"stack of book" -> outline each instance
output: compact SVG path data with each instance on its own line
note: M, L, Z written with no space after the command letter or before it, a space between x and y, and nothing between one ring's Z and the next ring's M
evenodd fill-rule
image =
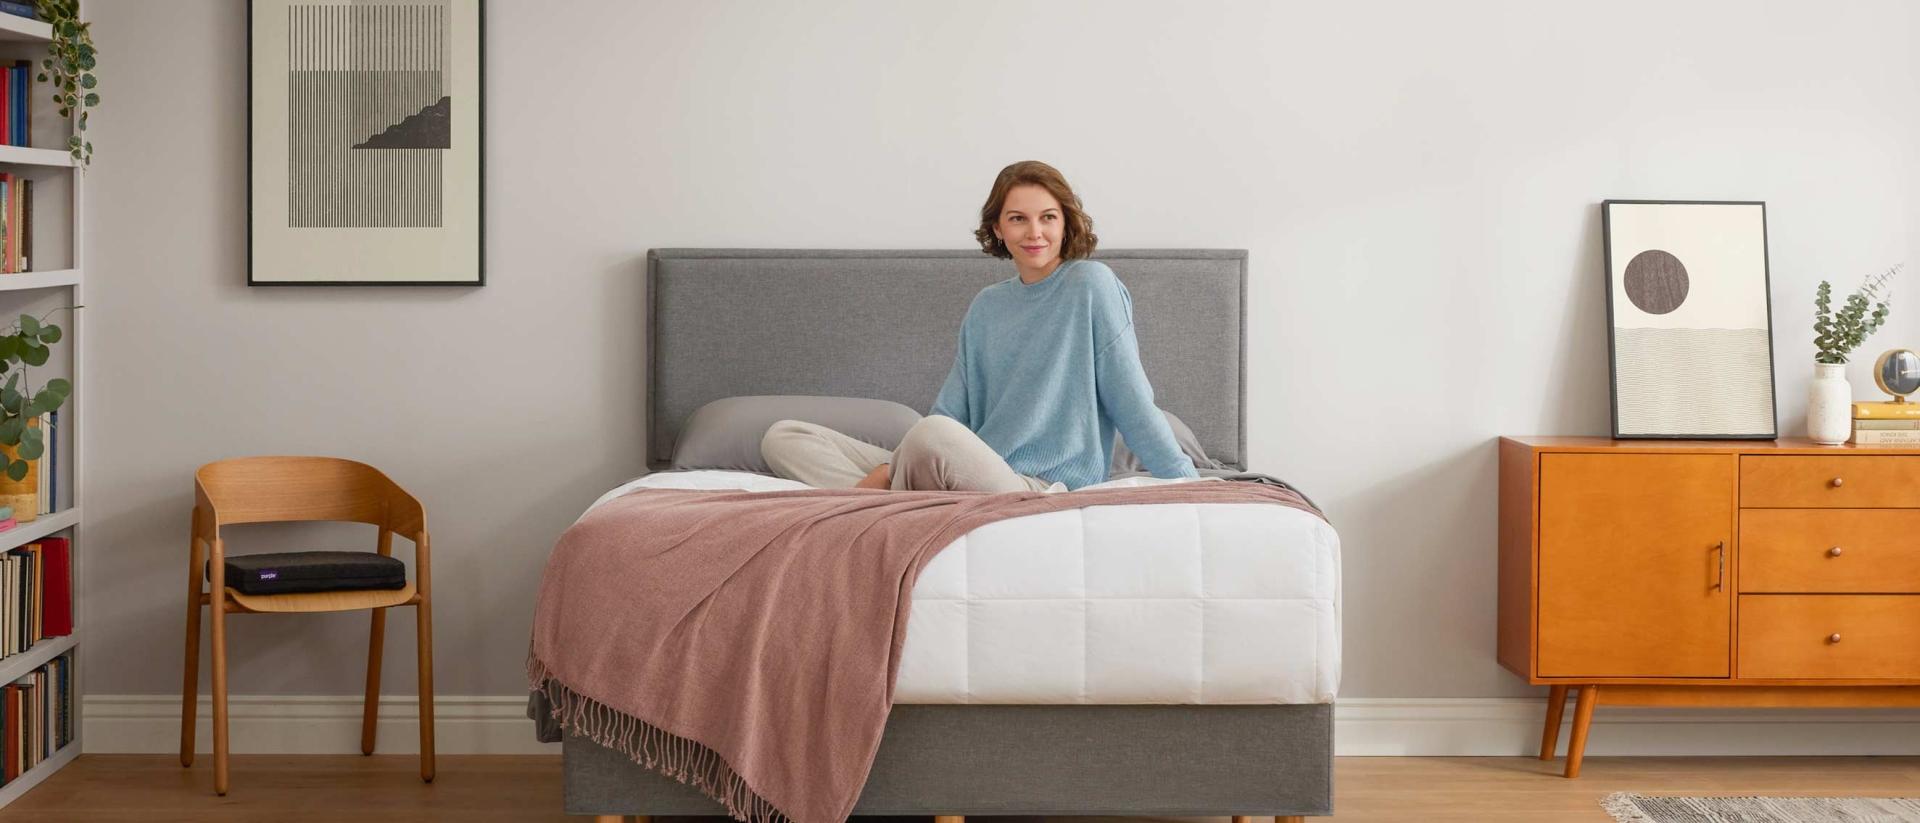
M13 549L0 556L0 657L25 652L42 639L72 634L70 542L65 538L53 537Z
M22 17L29 19L38 20L36 4L30 0L0 0L0 13Z
M51 515L60 509L57 494L60 465L58 444L60 411L56 410L42 417L40 427L44 435L45 448L42 457L38 459L37 488L38 516Z
M1853 404L1853 437L1849 442L1858 445L1909 445L1920 446L1920 402L1857 402Z
M32 271L30 260L32 247L33 205L33 181L11 173L0 173L0 274L17 273Z
M28 146L30 141L32 84L35 79L35 69L31 61L18 60L0 69L0 143L15 146Z
M0 690L0 747L5 751L0 757L0 785L11 781L64 748L73 739L74 677L74 652L70 650Z

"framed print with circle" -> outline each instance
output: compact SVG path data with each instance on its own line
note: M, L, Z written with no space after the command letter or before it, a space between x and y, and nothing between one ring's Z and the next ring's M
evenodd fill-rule
M483 0L249 0L248 283L254 285L483 285L482 66Z
M1613 437L1617 438L1726 439L1774 439L1777 434L1773 369L1765 205L1760 202L1609 200L1602 203L1608 314Z

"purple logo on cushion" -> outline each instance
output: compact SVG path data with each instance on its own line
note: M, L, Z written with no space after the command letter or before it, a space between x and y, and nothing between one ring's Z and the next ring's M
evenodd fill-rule
M259 573L259 579L264 580L272 580L277 579L278 573L274 570L264 570Z

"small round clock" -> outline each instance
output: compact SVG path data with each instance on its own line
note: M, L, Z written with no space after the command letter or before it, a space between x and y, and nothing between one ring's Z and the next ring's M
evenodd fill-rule
M1875 363L1874 370L1875 382L1881 390L1893 396L1896 402L1908 402L1906 396L1920 390L1920 355L1909 349L1892 349L1882 354Z

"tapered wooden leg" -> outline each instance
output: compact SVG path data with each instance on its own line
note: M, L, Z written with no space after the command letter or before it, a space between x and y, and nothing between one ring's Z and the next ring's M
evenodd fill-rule
M424 598L417 606L418 687L421 771L422 780L431 783L435 775L431 613L429 601Z
M1289 816L1275 816L1276 823L1304 823L1304 816L1299 816L1291 815Z
M369 654L366 673L365 695L363 708L362 751L364 755L374 755L376 744L381 672L383 652L386 608L372 609Z
M1255 817L1251 816L1237 816L1232 816L1232 823L1253 823Z
M965 823L965 816L935 816L934 823Z
M1564 777L1575 778L1579 775L1593 711L1597 700L1598 686L1588 685L1579 688Z
M1561 685L1550 686L1550 693L1547 699L1546 711L1539 759L1549 761L1556 755L1557 744L1568 687Z
M185 659L183 669L183 696L180 762L183 767L189 767L193 764L197 718L197 691L201 609L199 598L202 592L200 576L204 558L200 549L200 540L190 536L190 555L185 636ZM195 527L193 531L197 533L198 510L194 510Z
M224 796L228 791L228 745L227 674L225 617L224 569L213 568L212 600L209 605L209 616L211 623L212 661L212 703L216 794Z

